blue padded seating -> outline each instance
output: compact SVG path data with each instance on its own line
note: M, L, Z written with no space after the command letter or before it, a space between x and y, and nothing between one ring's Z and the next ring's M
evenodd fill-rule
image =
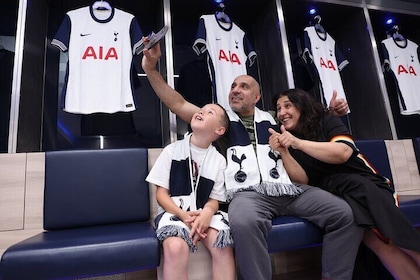
M380 174L388 178L393 182L393 179L389 162L389 159L385 142L384 140L360 140L355 142L356 146L358 147L360 151Z
M420 195L399 195L398 199L399 197L400 208L404 213L406 216L415 227L420 227Z
M160 246L150 221L149 185L145 180L148 170L147 148L63 151L46 152L45 169L44 214L44 227L45 231L9 247L1 257L1 280L18 279L70 279L118 273L155 268L160 264Z
M269 232L267 239L268 245L268 249L270 253L311 247L321 245L323 238L323 231L312 223L298 217L280 216L273 219L272 224L272 228ZM379 173L387 177L392 181L392 175L386 146L384 140L359 140L355 142L357 146ZM399 196L400 208L412 223L415 226L420 225L420 196L404 195L406 196Z
M323 236L324 232L314 224L302 218L291 216L280 216L274 218L272 221L272 229L269 231L267 239L269 253L273 253L278 252L311 247L322 245Z
M388 155L385 143L383 140L364 140L362 141L357 141L356 144L361 151L368 159L378 171L381 174L393 181ZM411 222L415 226L420 226L420 195L399 195L398 198L400 204L400 208Z

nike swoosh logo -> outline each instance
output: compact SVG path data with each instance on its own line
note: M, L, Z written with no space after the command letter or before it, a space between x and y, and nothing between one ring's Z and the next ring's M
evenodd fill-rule
M398 55L394 57L395 59L399 57L399 55Z
M80 33L81 38L82 37L87 36L93 34L91 33Z
M221 38L216 38L217 41L221 40Z

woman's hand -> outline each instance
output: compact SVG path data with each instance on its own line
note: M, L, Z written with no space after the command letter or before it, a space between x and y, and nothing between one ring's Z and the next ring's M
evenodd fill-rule
M275 151L279 152L283 161L283 165L287 172L291 180L297 183L308 184L308 178L305 172L302 167L293 157L290 153L287 146L289 142L292 143L297 139L298 141L299 139L295 137L285 130L284 125L281 126L282 134L281 134L270 128L269 129L269 133L271 133L269 140L270 147ZM283 139L283 133L285 137ZM292 137L291 139L290 134Z
M272 149L281 153L282 149L291 147L297 150L300 142L300 139L294 136L289 132L285 129L284 125L280 126L281 133L276 132L272 129L270 127L269 131L271 135L269 139L269 143Z

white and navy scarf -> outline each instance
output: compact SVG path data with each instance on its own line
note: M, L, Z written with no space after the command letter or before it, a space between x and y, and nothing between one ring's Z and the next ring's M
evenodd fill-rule
M190 141L191 133L182 140L175 142L175 147L171 165L169 185L170 194L173 201L181 208L185 211L193 211L203 208L209 198L219 171L217 168L212 168L212 163L220 159L221 156L214 146L210 146L207 151L198 174L197 183L191 181L191 168ZM155 224L157 236L161 242L168 237L178 236L185 240L189 246L191 252L197 251L197 246L193 245L192 240L189 236L190 228L174 215L164 211L155 218ZM221 248L234 245L230 232L227 213L218 210L212 218L209 226L219 231L218 235L213 245L215 247ZM197 185L194 191L193 184Z
M269 135L268 128L276 128L277 124L271 115L267 112L255 108L254 121L254 126L256 142L256 153L253 147L247 130L237 114L231 111L227 111L230 119L229 140L226 156L227 158L227 167L225 171L225 182L227 190L227 201L231 200L235 192L251 190L269 196L296 196L302 193L302 189L292 183L283 165L281 157L278 153L273 152L269 145Z

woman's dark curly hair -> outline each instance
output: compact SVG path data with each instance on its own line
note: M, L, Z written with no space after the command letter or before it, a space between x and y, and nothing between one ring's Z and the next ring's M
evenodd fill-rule
M298 122L297 130L291 132L305 139L312 140L316 139L319 134L321 130L321 124L320 122L322 117L327 111L322 104L311 97L308 93L303 90L297 88L287 90L276 95L273 100L274 107L277 116L277 102L279 98L283 96L287 96L292 104L300 111L301 115Z

